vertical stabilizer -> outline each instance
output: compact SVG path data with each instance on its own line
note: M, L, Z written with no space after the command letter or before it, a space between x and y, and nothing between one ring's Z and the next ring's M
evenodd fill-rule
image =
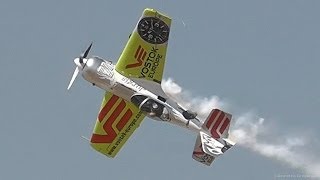
M232 116L231 114L225 112L218 109L213 109L202 126L203 130L208 132L212 137L216 139L223 138L228 138L229 136L229 129Z
M218 109L213 109L202 126L202 131L200 131L196 141L193 153L193 159L202 163L209 166L213 161L214 159L223 154L230 148L236 144L233 141L229 139L229 129L232 116L229 114Z

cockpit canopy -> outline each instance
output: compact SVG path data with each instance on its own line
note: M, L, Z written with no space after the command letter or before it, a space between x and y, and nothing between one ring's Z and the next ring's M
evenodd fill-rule
M93 56L92 58L102 61L104 61L112 63L112 61L111 60L107 60L102 58L98 56Z
M150 116L156 116L162 119L161 114L162 116L164 111L168 112L167 110L163 110L167 108L161 103L151 98L144 95L135 95L131 97L131 102L137 106L141 111L145 112Z
M137 106L140 107L140 105L146 98L147 100L147 96L141 95L135 95L131 97L131 102Z

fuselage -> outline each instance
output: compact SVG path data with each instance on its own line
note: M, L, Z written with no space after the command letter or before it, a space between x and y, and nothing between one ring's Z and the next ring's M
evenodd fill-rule
M199 132L201 129L201 125L196 121L189 120L185 119L181 112L172 104L159 100L158 95L146 89L137 83L133 80L126 77L119 73L115 69L115 65L113 65L111 61L107 61L102 59L98 57L93 57L85 60L85 66L79 67L80 71L84 79L85 79L94 85L104 90L112 93L120 97L129 102L138 101L132 99L140 99L132 97L143 97L143 102L133 103L136 105L149 117L156 120L169 122L188 129L194 131ZM161 114L150 113L150 111L144 109L148 108L153 109L152 104L157 107L161 107ZM145 105L148 103L152 105L149 106Z

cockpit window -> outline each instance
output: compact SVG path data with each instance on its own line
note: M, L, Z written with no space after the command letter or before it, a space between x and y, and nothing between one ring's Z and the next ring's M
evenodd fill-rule
M162 115L164 107L164 105L152 99L149 99L143 103L140 107L141 110L146 112L149 113L150 116L155 116L160 117Z
M140 110L144 112L148 115L152 117L157 117L160 119L158 120L168 121L169 119L169 111L162 103L155 100L151 98L144 95L139 95L133 95L131 98L131 102L141 109Z
M132 95L131 101L132 103L139 107L140 105L147 97L143 95L134 95L133 97Z

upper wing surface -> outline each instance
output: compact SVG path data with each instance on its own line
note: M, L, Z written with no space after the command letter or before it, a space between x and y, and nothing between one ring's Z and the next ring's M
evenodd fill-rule
M152 9L145 9L143 13L131 35L117 63L115 69L121 74L129 78L133 79L140 80L140 82L154 82L157 84L161 84L165 62L170 29L171 19L167 16L156 11Z

